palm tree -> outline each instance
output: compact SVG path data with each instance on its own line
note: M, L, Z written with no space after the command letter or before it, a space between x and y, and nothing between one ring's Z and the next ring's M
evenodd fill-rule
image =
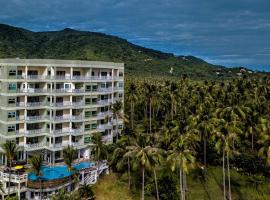
M97 174L99 177L99 170L100 160L106 156L107 156L107 149L102 140L102 136L101 133L94 133L91 139L91 140L93 144L94 155L94 159L97 163Z
M78 191L80 195L81 199L90 200L91 200L95 199L93 190L92 189L91 185L89 185L83 184L82 186L81 184L78 190Z
M127 151L126 147L130 145L130 137L128 136L124 136L119 140L118 140L116 144L117 146L114 150L112 155L111 158L111 165L115 164L116 162L116 166L118 170L122 168L127 164L128 172L128 190L130 190L131 184L131 169L130 171L131 165L131 159L129 156L125 156L125 154Z
M71 173L74 168L73 165L73 163L75 159L76 154L77 150L70 146L68 146L64 148L63 151L64 162L67 166L69 172L70 186L70 191L72 186L71 180L72 174L73 173Z
M195 161L195 150L194 152L196 141L198 140L194 134L190 133L186 133L179 136L179 137L172 145L173 150L169 150L168 153L167 160L170 166L172 171L176 171L175 170L177 167L179 171L179 181L180 199L183 200L185 199L185 195L186 185L185 187L186 181L186 175L189 171L190 169L194 167Z
M8 192L8 196L10 195L10 191L11 177L11 171L12 163L15 157L18 150L17 147L16 143L15 143L12 141L5 141L7 142L3 144L2 147L3 150L7 160L9 163L9 177Z
M145 175L145 170L151 170L151 164L150 160L149 153L152 147L148 145L147 144L149 137L143 134L140 134L136 135L136 140L132 141L130 146L127 147L128 152L124 155L127 157L129 157L133 159L134 161L134 165L135 167L139 166L141 170L142 176L142 190L141 199L144 200L144 195Z
M118 133L119 135L118 130L118 119L120 115L121 117L122 103L121 101L117 101L112 105L112 109L113 115L116 121L116 140L118 140Z
M40 154L36 154L32 156L29 160L29 162L31 166L31 171L36 175L37 179L38 181L39 179L40 189L40 199L42 199L42 178L41 180L42 174L42 170L43 162L42 155Z
M132 82L131 82L127 90L127 101L130 102L130 106L131 120L131 128L134 129L134 112L135 102L137 99L137 92L136 85Z
M157 148L152 147L154 148L149 148L148 155L150 161L151 167L152 165L152 170L154 174L155 185L156 191L156 196L157 200L159 200L159 195L157 179L157 167L160 166L163 158L162 155L163 153L161 149Z

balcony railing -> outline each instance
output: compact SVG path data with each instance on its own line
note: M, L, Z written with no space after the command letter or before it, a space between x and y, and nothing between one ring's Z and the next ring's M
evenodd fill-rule
M98 88L97 91L100 92L112 92L112 88L110 87L108 88Z
M84 106L86 104L82 101L78 101L80 102L73 102L71 103L73 107L74 106Z
M44 102L27 102L26 106L29 107L37 107L42 106L47 104Z
M47 143L43 143L45 142L41 143L37 143L27 144L24 146L28 149L33 149L47 147Z
M110 76L72 76L72 77L69 75L59 75L53 76L47 75L49 76L43 75L18 75L16 76L9 76L8 78L11 79L18 79L35 80L44 80L48 79L53 80L114 80L116 81L125 79L123 77L115 76L114 77ZM6 78L6 77L1 76L1 78Z
M72 115L71 118L73 120L79 120L83 119L83 115Z
M50 91L46 89L34 88L30 88L28 89L18 89L17 92L20 93L43 93L50 92Z
M107 99L105 100L101 100L97 101L97 104L100 105L106 105L111 103L112 101L112 99Z
M82 142L72 142L71 145L75 147L83 146L85 144Z
M29 79L30 80L35 79L42 80L47 79L47 76L41 75L28 75L23 77L25 77L25 79Z
M62 75L64 76L58 75L55 76L51 78L57 80L70 80L71 77L70 76Z
M112 112L110 111L107 111L103 112L98 113L97 117L98 116L99 117L103 117L108 115L112 115Z
M16 102L16 106L19 107L24 107L25 106L25 102Z
M75 93L81 93L85 91L84 89L72 89L72 92Z
M104 131L108 129L112 129L112 124L110 123L106 124L102 124L98 125L97 129L100 131Z
M70 116L68 115L64 115L62 116L55 116L53 119L57 121L65 120L69 120L70 118Z
M65 101L63 102L57 102L53 104L50 105L52 106L59 107L70 106L71 104L71 102Z
M32 135L37 134L44 133L48 130L44 129L35 129L33 130L26 130L25 133L27 135Z
M26 119L26 121L32 121L44 119L43 116L27 116Z
M68 128L64 128L62 129L57 129L52 132L55 134L61 134L66 133L70 133L70 129Z

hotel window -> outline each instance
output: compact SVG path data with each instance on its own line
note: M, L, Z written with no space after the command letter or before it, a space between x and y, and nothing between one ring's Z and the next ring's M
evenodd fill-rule
M97 128L97 124L91 124L91 129L96 129Z
M89 105L90 103L91 105L91 98L86 98L85 100L85 104Z
M123 72L119 72L119 77L123 77Z
M92 85L92 91L97 91L97 85Z
M90 111L85 111L85 117L91 117L92 112Z
M8 90L11 91L16 91L17 87L16 88L16 83L9 83L8 86Z
M123 86L123 82L119 82L119 87L122 88Z
M85 124L85 130L91 130L91 124Z
M105 83L101 83L101 88L106 88L106 84Z
M86 92L90 92L91 90L91 85L86 85L85 90Z
M8 100L8 104L15 104L15 98L9 98Z
M15 118L16 114L16 112L8 112L8 118Z
M9 70L9 76L16 76L16 70Z
M15 125L9 125L8 128L8 132L14 132L15 130Z

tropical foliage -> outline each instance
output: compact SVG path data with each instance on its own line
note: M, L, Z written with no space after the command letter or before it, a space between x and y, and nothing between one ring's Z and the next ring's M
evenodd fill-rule
M188 187L188 175L198 169L202 169L203 177L208 178L208 169L214 166L222 169L222 183L220 187L223 191L223 199L233 199L232 191L234 190L231 180L231 172L236 170L251 177L263 176L267 181L269 177L270 151L270 118L269 114L270 108L270 81L268 77L257 79L245 76L241 78L222 82L194 81L184 77L178 80L168 80L164 78L153 78L149 79L137 78L126 78L125 83L126 91L125 98L125 118L129 119L125 124L124 134L114 146L110 162L113 170L123 173L128 172L128 186L132 185L137 188L141 188L141 199L144 199L146 189L149 196L149 185L145 186L147 182L153 182L153 188L150 193L158 199L186 199L192 188ZM179 186L170 188L174 191L167 194L160 185L165 180ZM249 178L256 184L256 178ZM268 195L262 192L261 196ZM162 189L162 195L158 191Z

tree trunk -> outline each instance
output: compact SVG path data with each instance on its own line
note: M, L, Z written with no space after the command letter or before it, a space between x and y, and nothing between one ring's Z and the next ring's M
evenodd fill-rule
M130 173L130 159L128 156L128 190L130 191L131 184Z
M134 125L134 103L132 100L131 105L131 127L133 131Z
M150 98L150 108L149 106L150 112L149 110L150 114L150 119L149 117L150 126L149 131L150 129L150 134L151 134L152 120L152 102Z
M9 185L8 192L8 198L10 196L10 192L11 178L11 168L12 162L13 161L9 160L9 182L8 187Z
M157 180L156 169L154 169L154 176L155 180L156 194L157 200L159 200L159 194Z
M187 184L186 177L186 173L184 172L182 172L183 176L183 200L187 199L186 198Z
M144 178L146 178L144 176L145 170L143 166L142 169L142 194L141 199L144 200L144 180L145 182Z
M228 175L227 173L228 179L228 186L229 200L233 199L231 197L231 190L230 175L230 167L229 158L229 154L227 151L227 171Z
M182 171L180 167L179 168L179 178L180 186L179 184L180 188L180 200L183 200L183 181L182 183L183 180L182 175Z
M222 158L223 166L223 199L226 200L226 184L225 169L225 149L223 145L223 154Z
M204 143L204 165L206 170L207 165L206 167L207 164L206 161L207 163L206 158L206 153L207 155L206 149L207 143L206 145L206 140L205 133L203 137Z
M251 141L252 145L252 152L254 149L254 139L253 130L251 136L252 143Z

